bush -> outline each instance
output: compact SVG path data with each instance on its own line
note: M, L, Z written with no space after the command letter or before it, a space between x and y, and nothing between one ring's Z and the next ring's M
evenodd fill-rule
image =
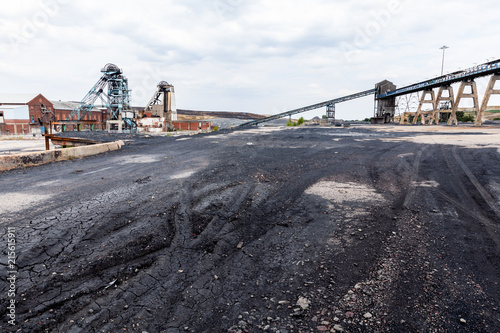
M298 125L300 125L304 123L304 118L302 117L300 117L298 121Z
M458 121L465 122L472 122L474 121L474 117L472 114L468 113L466 114L465 112L461 111L457 111L456 113L457 119Z
M465 115L462 119L461 121L464 122L473 122L474 120L474 116L470 115Z
M218 125L217 127L216 125L213 130L214 131L218 131L219 129Z
M289 120L286 125L287 126L292 126L292 122Z
M464 111L457 111L456 113L457 119L458 121L465 122L472 122L474 121L474 117L472 114L463 112Z

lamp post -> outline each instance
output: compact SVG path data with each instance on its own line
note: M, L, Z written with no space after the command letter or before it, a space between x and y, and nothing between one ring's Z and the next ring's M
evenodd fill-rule
M442 65L441 76L443 75L444 69L444 62L445 50L449 48L450 47L443 45L445 46L440 47L442 48L439 48L443 50Z

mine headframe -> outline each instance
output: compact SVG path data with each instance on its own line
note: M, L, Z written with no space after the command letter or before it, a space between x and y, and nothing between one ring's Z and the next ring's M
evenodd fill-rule
M167 104L168 92L174 93L174 86L170 84L166 81L161 81L157 86L157 90L146 106L145 111L151 111L154 105L160 105L160 104L164 105L164 112L166 112L166 110L168 103Z
M108 79L108 95L107 93L108 102L106 105L111 120L118 120L120 115L125 112L131 112L130 97L130 91L128 88L128 79L123 75L121 70L116 65L108 64L101 70Z
M76 120L82 120L85 115L90 112L94 107L94 103L100 96L102 100L104 96L101 95L106 84L108 79L104 74L98 81L90 90L81 101L79 106L75 108L72 112L67 118L67 120L75 119Z
M157 85L157 89L153 96L145 107L144 112L151 112L152 115L156 117L165 117L165 126L170 127L173 121L177 120L177 112L175 102L175 95L174 86L166 81L162 81Z
M85 96L80 103L80 105L74 109L67 119L69 120L76 117L76 120L82 120L87 113L91 112L97 99L100 98L103 103L107 108L107 112L110 120L118 120L122 114L125 115L124 119L126 124L133 126L133 122L130 118L130 113L132 113L130 102L130 91L128 88L128 80L123 74L122 70L114 64L109 63L100 71L103 73L101 77ZM108 87L107 92L105 92L106 84Z

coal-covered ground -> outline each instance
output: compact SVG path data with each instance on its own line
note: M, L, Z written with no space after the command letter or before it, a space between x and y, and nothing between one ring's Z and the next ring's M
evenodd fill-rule
M127 142L122 150L85 158L0 173L1 282L0 325L4 332L346 332L500 332L500 153L489 145L466 148L463 143L421 143L406 139L438 136L434 133L383 131L356 126L349 128L266 128L175 137L119 136ZM8 324L7 227L15 228L17 264L15 325ZM451 140L458 135L467 140L469 129L446 134Z

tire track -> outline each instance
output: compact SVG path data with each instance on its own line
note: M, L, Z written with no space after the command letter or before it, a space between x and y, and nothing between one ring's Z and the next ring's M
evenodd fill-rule
M409 207L416 193L417 189L415 182L418 177L419 170L421 158L423 153L428 147L429 146L424 146L424 147L420 149L416 156L412 166L413 170L413 171L410 176L410 186L406 195L405 198L403 205L404 208L409 209Z
M496 215L500 218L500 208L496 205L495 201L488 191L481 185L475 176L459 156L457 152L457 148L453 146L452 153L454 158L459 165L480 194L488 205L494 211Z
M459 211L477 221L480 221L485 227L486 232L495 243L497 250L500 250L500 238L498 234L500 227L495 223L481 213L482 209L481 208L471 195L470 191L466 187L463 181L459 181L461 177L453 160L448 156L443 148L441 150L442 155L454 181L450 181L450 185L460 199L454 199L442 190L437 189L437 193L444 199L455 207ZM477 179L457 154L456 147L451 148L451 154L458 165L481 195L490 208L492 203L487 202L493 200L491 196L479 183ZM466 199L465 203L460 200L461 199Z

